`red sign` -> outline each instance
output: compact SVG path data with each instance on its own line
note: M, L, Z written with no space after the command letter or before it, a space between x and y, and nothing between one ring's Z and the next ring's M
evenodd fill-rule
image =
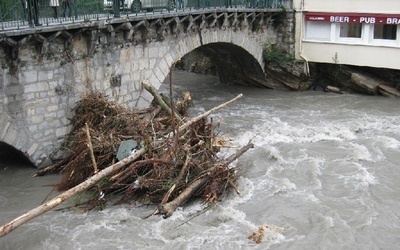
M345 23L356 23L387 24L400 25L400 14L371 14L349 13L313 13L305 13L305 20L308 21L324 22Z

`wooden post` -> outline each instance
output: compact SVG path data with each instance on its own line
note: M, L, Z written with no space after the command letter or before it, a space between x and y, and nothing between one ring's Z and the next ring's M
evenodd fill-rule
M97 174L98 170L97 164L95 158L93 150L93 146L92 145L90 133L88 124L86 123L85 123L87 139L88 143L88 146L90 151L91 159L93 164L94 170L94 174Z

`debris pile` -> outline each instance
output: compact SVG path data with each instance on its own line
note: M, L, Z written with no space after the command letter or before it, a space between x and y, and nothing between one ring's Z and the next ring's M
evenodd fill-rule
M191 98L189 92L184 92L182 100L174 101L173 105L164 97L156 92L150 85L143 83L144 87L155 97L153 102L148 109L132 111L108 100L103 94L96 93L88 94L81 100L77 104L72 122L73 128L66 139L65 148L70 154L60 162L39 171L36 175L42 175L51 172L60 172L63 180L56 186L59 191L67 190L87 181L89 177L100 174L103 170L134 155L134 160L124 164L111 174L103 177L93 185L85 189L85 200L78 204L88 210L95 208L102 208L108 203L116 204L134 202L158 204L157 213L169 218L176 209L190 199L200 197L206 205L215 204L230 188L239 191L235 184L237 168L228 165L253 146L249 144L239 150L233 155L226 159L218 159L217 154L224 143L222 138L218 138L215 131L219 124L208 120L209 112L187 121L187 110L191 105ZM220 105L218 109L224 107Z

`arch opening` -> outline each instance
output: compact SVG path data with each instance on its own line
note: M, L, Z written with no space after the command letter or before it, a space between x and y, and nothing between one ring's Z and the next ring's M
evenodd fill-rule
M0 141L0 168L17 167L35 167L35 166L24 153L10 145L4 142Z
M210 43L197 48L185 55L182 59L182 64L177 66L187 70L198 73L214 74L218 76L221 83L230 84L237 84L246 86L250 86L266 88L274 88L267 79L261 66L254 56L241 47L231 43L226 43L220 42L218 43ZM202 62L206 61L205 66Z

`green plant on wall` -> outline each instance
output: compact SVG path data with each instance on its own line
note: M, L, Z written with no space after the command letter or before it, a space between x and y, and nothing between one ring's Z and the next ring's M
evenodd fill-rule
M336 86L337 86L340 80L341 66L339 63L338 54L336 51L334 58L333 56L332 59L334 63L334 64L331 71L330 69L330 77L329 77L331 80L333 85Z
M284 51L280 49L274 48L274 46L268 44L264 46L263 51L263 56L265 63L275 63L279 64L286 63L291 63L295 61L295 58Z

